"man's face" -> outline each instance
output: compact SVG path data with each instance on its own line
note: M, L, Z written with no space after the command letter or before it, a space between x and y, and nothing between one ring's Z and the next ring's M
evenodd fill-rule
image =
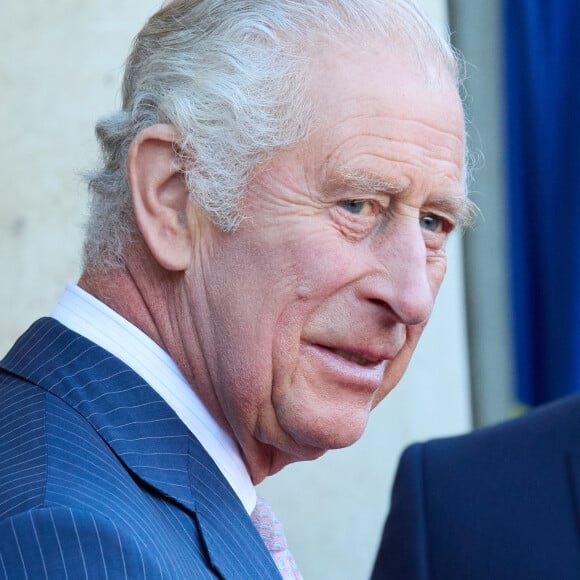
M192 292L204 298L195 323L212 389L224 417L250 463L256 449L270 452L270 473L292 460L314 458L328 449L350 445L361 436L371 410L400 379L430 314L446 269L445 242L463 207L462 175L463 149L463 116L457 92L445 74L435 70L428 82L413 60L384 49L355 54L344 48L344 52L333 51L316 59L313 89L319 122L316 130L304 144L279 154L256 173L244 198L243 211L247 218L234 234L214 230L202 242L202 266L191 277Z

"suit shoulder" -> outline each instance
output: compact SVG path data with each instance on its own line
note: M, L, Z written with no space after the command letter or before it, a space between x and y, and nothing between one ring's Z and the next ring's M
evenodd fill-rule
M480 488L485 480L491 485L490 474L503 474L507 477L523 478L537 472L540 466L544 469L555 468L567 450L575 448L580 437L580 396L572 396L529 412L523 416L458 436L436 439L412 446L403 459L407 466L415 465L429 481L463 482L470 481Z
M95 488L100 480L96 476L100 473L107 474L102 479L102 487L111 488L120 478L125 480L129 478L116 457L100 436L80 414L66 402L35 384L0 370L0 519L7 518L28 510L49 505L68 505L75 493L81 497L89 487Z
M0 519L22 510L26 510L43 504L46 488L47 462L46 433L46 417L45 413L46 393L34 385L0 370Z
M105 577L122 578L171 577L162 568L159 561L139 541L138 537L126 533L111 521L89 512L60 506L49 508L45 507L26 511L0 522L0 561L3 565L0 569L0 578L2 578L2 569L11 577L47 578L60 577L65 572L68 577L79 577L98 578Z
M425 449L428 453L443 452L471 453L476 450L485 450L496 451L500 448L504 452L510 449L520 451L534 448L536 453L554 447L560 449L567 447L571 443L575 443L580 437L580 395L573 395L530 411L524 415L487 427L481 428L467 434L451 437L432 440L425 444Z

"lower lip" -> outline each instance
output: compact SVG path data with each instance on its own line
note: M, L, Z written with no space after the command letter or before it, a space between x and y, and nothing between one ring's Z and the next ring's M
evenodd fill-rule
M322 365L322 371L326 373L330 372L334 378L337 378L351 388L356 387L374 392L381 386L383 378L388 361L384 360L374 365L364 366L348 360L330 350L320 346L314 345L304 345L307 356L314 358L315 363Z

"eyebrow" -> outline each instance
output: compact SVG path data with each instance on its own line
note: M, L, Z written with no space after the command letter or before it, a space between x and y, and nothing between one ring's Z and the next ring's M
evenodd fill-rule
M329 186L334 190L346 190L361 193L392 195L402 195L409 192L408 185L393 181L369 172L357 172L343 174L329 181ZM446 194L442 193L431 197L427 206L435 207L452 216L455 220L458 227L465 228L472 225L478 208L466 195Z
M364 192L379 194L383 193L387 195L399 195L403 194L408 190L407 186L399 184L372 173L362 172L342 174L338 177L331 180L330 183L333 189L344 189L364 193Z

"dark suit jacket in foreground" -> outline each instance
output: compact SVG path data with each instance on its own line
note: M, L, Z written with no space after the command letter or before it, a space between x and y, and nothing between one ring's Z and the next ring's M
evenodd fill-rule
M236 495L203 448L155 391L133 371L109 353L51 319L43 319L34 324L0 364L0 578L7 579L137 579L234 578L239 579L280 578L270 556Z
M438 440L412 446L403 454L394 486L391 511L388 517L372 579L402 580L580 580L580 396L573 396L517 419L464 436Z

